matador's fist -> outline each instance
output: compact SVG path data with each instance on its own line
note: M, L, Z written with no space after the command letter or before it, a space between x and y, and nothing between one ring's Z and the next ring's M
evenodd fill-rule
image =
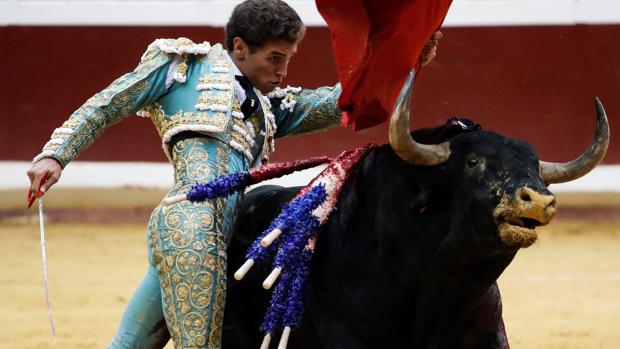
M34 199L40 197L54 184L59 180L62 170L60 163L55 159L47 157L35 162L27 172L29 178L31 183L28 193L28 197L29 205L32 205Z
M423 48L419 58L423 67L432 61L436 55L439 41L443 36L441 31L436 31L426 43Z

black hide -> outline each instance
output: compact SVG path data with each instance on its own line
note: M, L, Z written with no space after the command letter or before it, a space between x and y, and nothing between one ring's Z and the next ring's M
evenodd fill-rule
M336 209L319 232L302 328L293 331L288 348L508 348L501 313L501 299L496 281L518 250L501 243L492 214L502 196L511 196L517 188L527 186L540 192L550 194L538 173L538 159L534 148L526 143L472 128L472 132L455 131L445 126L412 133L418 142L437 143L450 138L451 156L444 164L428 167L413 166L397 157L388 145L373 149L360 163L344 188ZM254 267L241 282L235 281L231 274L244 262L245 251L250 244L279 212L282 205L296 195L299 189L270 186L256 189L247 194L239 207L239 215L229 249L228 293L223 348L258 348L263 336L258 330L269 299L269 293L260 287L270 270L270 266ZM277 347L277 337L270 347Z

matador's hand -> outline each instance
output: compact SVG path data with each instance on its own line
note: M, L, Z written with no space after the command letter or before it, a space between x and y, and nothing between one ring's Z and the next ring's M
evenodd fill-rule
M442 31L436 31L426 43L424 46L420 55L420 60L423 67L432 61L436 55L439 41L443 36Z
M61 175L62 168L59 162L52 158L43 158L33 164L27 173L31 183L29 190L29 197L31 196L35 198L42 195L54 184L58 181ZM46 178L43 183L41 183L44 176Z

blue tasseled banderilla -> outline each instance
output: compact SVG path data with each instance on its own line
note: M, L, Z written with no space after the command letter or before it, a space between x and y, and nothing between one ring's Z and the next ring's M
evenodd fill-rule
M325 201L327 195L324 185L320 184L314 186L285 207L281 213L255 241L247 253L247 258L255 261L266 262L276 253L273 268L282 268L282 273L280 279L273 292L270 306L267 311L261 328L266 334L285 327L297 328L303 316L303 293L305 289L309 270L309 266L313 253L306 248L309 240L320 224L319 219L312 214L314 210ZM261 246L260 241L275 228L279 228L284 232L273 243L266 247Z
M272 295L270 306L267 310L261 329L264 333L272 333L276 330L281 329L285 327L296 328L301 324L304 308L303 297L304 293L307 288L307 281L309 274L313 254L310 250L305 249L293 265L289 265L274 290Z
M300 196L284 207L279 215L272 221L267 229L261 233L248 250L246 258L251 259L257 262L264 262L271 259L275 253L282 240L286 240L291 236L301 248L297 249L301 251L306 244L309 236L302 240L294 228L302 219L307 222L308 220L307 215L311 216L313 211L324 201L327 195L324 185L320 184L314 186L304 194ZM275 229L281 229L283 232L273 243L266 247L261 246L260 241ZM285 260L284 255L280 260ZM292 249L289 246L288 250ZM281 266L282 264L276 265Z
M275 329L280 329L284 327L284 318L283 316L286 312L286 306L287 294L292 283L292 279L294 278L294 274L285 272L281 277L272 294L270 305L265 314L263 323L260 329L265 333L272 333Z
M240 172L236 173L233 173L219 177L205 184L197 184L192 187L187 194L187 200L194 202L202 202L208 199L214 199L220 197L226 197L244 189L250 185L251 176L250 172Z
M281 242L272 267L288 268L288 266L294 264L303 251L313 233L320 225L319 220L310 212L299 215L291 232L286 236L286 240Z
M243 172L229 174L221 176L205 184L197 184L193 185L189 192L164 198L162 202L165 205L170 205L187 200L194 202L202 202L208 199L214 199L220 197L225 197L244 190L249 186L270 179L276 178L298 171L310 168L330 161L332 159L324 157L314 157L303 160L299 160L281 163L266 165Z
M313 256L313 252L307 249L305 249L296 263L292 265L290 271L294 276L292 283L288 288L288 295L285 306L284 321L284 326L293 328L297 328L301 323L304 309L303 296L307 286L310 266Z

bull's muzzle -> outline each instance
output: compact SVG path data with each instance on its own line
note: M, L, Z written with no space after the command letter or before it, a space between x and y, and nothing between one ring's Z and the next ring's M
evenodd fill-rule
M537 238L536 227L548 224L551 220L556 212L555 197L549 194L542 194L535 190L527 187L521 187L515 191L515 195L510 198L504 197L494 211L494 216L498 224L499 235L502 241L507 245L513 247L527 247L534 243Z

